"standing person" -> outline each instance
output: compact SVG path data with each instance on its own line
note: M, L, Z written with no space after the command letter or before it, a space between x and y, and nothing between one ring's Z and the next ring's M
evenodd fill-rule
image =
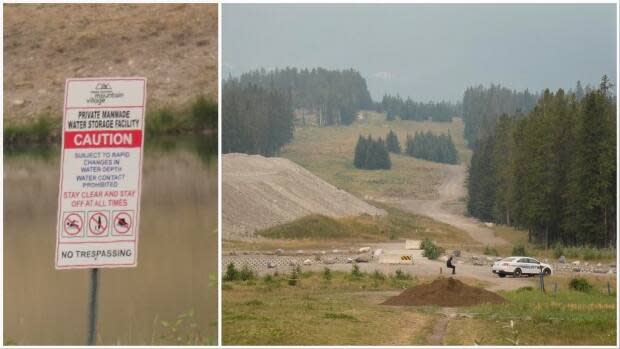
M451 268L452 269L452 273L454 276L455 272L455 266L452 262L453 260L453 256L450 256L448 260L447 261L447 268Z

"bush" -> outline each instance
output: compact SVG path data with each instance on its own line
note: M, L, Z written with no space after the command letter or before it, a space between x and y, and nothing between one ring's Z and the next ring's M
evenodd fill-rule
M421 247L423 250L423 256L429 259L433 260L438 258L444 251L444 249L440 247L433 243L430 239L426 238L421 242Z
M352 270L351 273L351 277L354 279L359 279L363 277L363 273L361 272L359 267L357 264L353 264Z
M487 245L485 248L484 253L484 255L494 256L498 256L499 255L498 251L494 248L492 248Z
M204 96L200 95L192 104L190 113L192 125L195 130L212 129L217 129L218 113L218 107L216 103L212 101L207 100Z
M244 265L240 272L239 270L238 276L239 280L243 281L247 281L255 279L255 275L253 271L246 265Z
M371 274L371 278L375 280L382 281L384 281L386 279L385 275L381 272L377 270L376 270Z
M397 269L395 272L394 278L398 280L410 280L411 278L411 276L407 273L401 270L402 269Z
M514 256L526 256L528 255L526 250L524 249L526 248L522 245L518 245L513 247L512 254Z
M577 291L584 292L588 292L592 290L592 286L586 279L582 278L572 278L569 284L569 288Z
M564 249L562 245L558 243L556 243L553 249L553 254L555 258L559 258L564 255Z
M323 279L327 281L330 281L332 278L332 274L330 269L326 267L325 266L323 273Z
M299 266L298 268L293 268L291 272L290 279L289 277L288 284L290 286L296 286L298 282L299 276L298 270Z
M235 267L234 262L233 264L232 262L228 264L226 272L224 276L224 281L233 281L238 279L238 272Z

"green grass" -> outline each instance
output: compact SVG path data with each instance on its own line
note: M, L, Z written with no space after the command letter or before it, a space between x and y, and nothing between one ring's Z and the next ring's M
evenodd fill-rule
M380 217L364 215L356 217L340 218L334 218L321 215L309 215L288 223L258 231L257 235L272 239L305 240L312 239L325 240L387 241L401 239L422 239L429 238L437 242L455 246L475 245L467 233L451 226L383 204L372 202L372 204L387 211L387 215Z
M208 100L203 96L197 96L192 102L185 106L171 107L164 107L156 109L147 108L145 123L147 135L152 136L173 135L204 132L208 131L212 132L217 129L218 113L217 103ZM5 147L19 147L35 145L59 144L61 138L62 124L62 116L48 113L42 113L31 120L21 120L15 119L5 120L3 132Z
M428 337L443 310L439 307L400 307L379 305L384 300L406 288L429 280L397 278L394 274L388 275L370 272L351 279L350 272L332 271L330 282L324 282L321 273L310 273L296 286L287 286L287 276L274 276L268 282L262 281L252 284L236 281L223 291L223 344L228 345L428 345ZM524 345L614 345L616 338L615 293L610 296L600 291L606 280L592 278L593 290L586 293L568 290L568 279L550 278L548 283L559 282L559 291L543 294L535 288L501 292L507 303L458 308L456 313L468 315L450 318L444 344L459 345L473 345L475 341L485 345L508 345L515 340Z
M481 344L512 344L507 340L513 337L513 331L518 331L519 345L613 345L616 340L616 301L615 296L609 296L599 291L594 291L586 293L568 290L564 287L556 294L552 292L543 293L536 289L505 292L500 292L509 302L497 305L485 305L467 309L475 314L474 320L486 324L487 328L473 334L473 337L484 338ZM474 344L464 343L458 338L452 338L447 344ZM511 319L515 325L512 330L508 325Z
M356 169L353 164L354 148L360 134L385 138L390 129L395 131L402 146L405 142L406 134L413 134L417 131L430 131L437 134L450 132L459 151L460 163L467 163L471 152L466 148L463 136L463 123L457 118L451 123L418 122L412 121L385 121L385 115L372 112L364 112L366 120L354 122L351 126L338 126L324 127L308 126L296 128L292 143L284 147L280 155L293 161L330 183L361 197L400 196L410 196L420 198L431 198L434 194L434 188L441 180L441 169L444 165L403 155L391 154L392 166L391 170L368 170Z

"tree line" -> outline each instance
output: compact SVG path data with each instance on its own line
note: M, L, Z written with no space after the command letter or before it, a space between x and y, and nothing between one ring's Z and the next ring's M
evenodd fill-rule
M375 109L380 112L385 112L387 120L394 120L398 117L402 120L408 120L421 121L430 120L438 122L451 122L453 117L457 115L459 106L455 104L443 101L438 103L432 102L415 102L409 97L405 100L400 96L384 95L381 102L376 103Z
M608 78L604 76L598 89L584 92L580 99L577 89L568 94L560 88L556 93L545 90L532 110L526 114L503 115L497 120L496 125L491 131L481 136L474 144L467 184L468 193L467 210L471 215L484 220L529 229L531 239L548 247L555 243L570 245L615 246L616 242L616 103Z
M372 105L372 100L365 80L358 71L352 69L344 70L329 70L322 68L302 69L288 68L267 71L263 69L253 71L242 74L239 78L240 85L252 84L267 89L275 89L286 95L290 95L293 109L305 109L317 115L317 124L321 126L334 125L348 125L355 121L358 112L363 109L369 109Z
M354 165L356 168L373 170L380 169L391 169L391 161L385 141L380 137L377 139L373 139L371 135L364 137L360 135L357 142L354 153Z
M411 135L407 135L405 151L407 155L418 158L441 163L456 164L458 161L458 153L452 139L451 134L444 135L446 134L435 135L429 131L425 132L416 132L413 137Z
M222 153L236 152L269 156L277 154L282 146L292 140L294 128L294 119L292 98L290 94L273 87L262 87L252 83L244 83L232 78L225 81L222 87Z

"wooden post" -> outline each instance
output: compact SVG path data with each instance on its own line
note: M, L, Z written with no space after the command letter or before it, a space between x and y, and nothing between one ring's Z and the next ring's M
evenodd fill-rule
M91 346L95 345L96 339L96 331L97 309L98 292L99 276L99 269L94 267L91 271L90 295L88 313L88 330L87 345Z

